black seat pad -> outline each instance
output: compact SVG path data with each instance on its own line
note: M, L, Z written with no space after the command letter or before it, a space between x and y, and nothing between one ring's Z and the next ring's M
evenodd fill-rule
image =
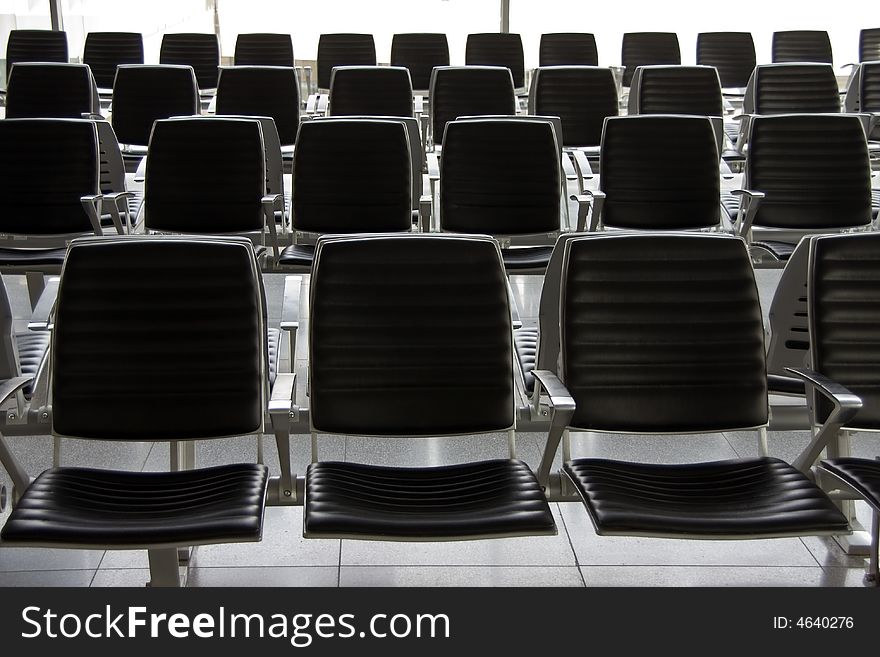
M128 472L80 468L56 468L45 471L27 488L0 534L4 542L41 546L128 548L168 545L186 546L229 541L258 541L261 536L268 472L266 466L255 464L236 464L211 468L170 473Z
M771 240L761 240L752 242L752 246L763 249L770 253L775 259L782 261L787 261L791 256L794 251L796 244Z
M514 535L553 535L557 531L549 506L532 472L526 464L518 460L492 460L480 462L440 467L397 468L340 462L311 463L307 472L304 536L409 539L448 539Z
M287 267L295 267L299 268L310 269L314 259L315 245L295 244L285 248L281 253L278 261L279 265Z
M721 198L721 202L732 222L737 221L739 212L740 198L727 191L722 191ZM871 189L872 209L872 218L877 219L880 214L880 189Z
M534 388L534 377L532 373L535 367L539 329L536 327L524 327L514 331L514 346L520 365L524 387L527 392L531 394Z
M530 246L532 247L512 248L502 249L502 254L504 265L507 270L515 271L537 269L545 270L549 262L553 247L551 246Z
M24 376L35 376L49 345L51 333L46 331L30 332L14 335L18 351L20 372ZM28 384L23 390L26 397L30 396L32 392L32 384Z
M661 465L623 462L603 459L584 458L565 463L564 471L576 486L589 511L598 534L659 535L700 535L724 537L776 536L849 531L847 520L824 493L792 466L776 458L755 458L680 465Z
M804 380L797 378L788 376L773 374L768 374L768 389L771 393L775 393L791 395L798 395L802 396L806 394L806 390Z
M67 250L66 246L61 248L38 249L24 248L0 248L0 266L6 265L11 266L27 265L34 266L56 266L60 268L63 264Z
M852 486L876 509L880 512L880 460L874 460L862 458L847 457L825 460L820 463L820 467Z

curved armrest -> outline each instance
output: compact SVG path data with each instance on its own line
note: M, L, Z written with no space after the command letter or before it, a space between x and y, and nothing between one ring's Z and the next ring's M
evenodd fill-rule
M296 375L292 373L279 373L276 377L275 383L272 389L268 410L279 456L280 476L277 488L273 485L271 489L270 498L272 504L288 504L295 501L296 495L296 483L291 466L290 441L290 423L297 415L297 409L294 402L296 387Z
M737 234L749 241L749 233L752 227L753 222L761 203L765 197L765 193L758 191L742 189L737 189L730 192L735 196L740 196L740 207L738 227L736 230Z
M96 236L102 236L102 232L100 220L103 197L101 194L96 194L92 195L85 195L80 197L81 203L88 217Z
M598 228L606 195L604 192L596 190L583 190L583 193L579 195L574 195L570 198L578 203L577 232L583 232L588 229L590 232L595 232ZM590 221L589 228L586 227L586 220L588 211L590 211Z
M106 194L104 194L104 200L113 204L114 211L113 218L114 225L119 235L131 232L127 201L135 196L134 192L128 191L123 191ZM124 209L120 202L125 201ZM125 216L125 220L123 224L123 211Z
M575 402L564 385L554 373L548 370L536 370L532 371L535 381L533 400L535 412L539 411L541 391L545 391L549 401L551 417L551 423L542 459L536 474L539 484L546 490L549 484L550 470L561 439L565 430L569 425L576 408Z
M282 193L263 196L261 200L266 226L269 232L276 264L280 256L280 249L278 241L276 224L275 219L275 209L280 206L283 222L284 202L284 198Z

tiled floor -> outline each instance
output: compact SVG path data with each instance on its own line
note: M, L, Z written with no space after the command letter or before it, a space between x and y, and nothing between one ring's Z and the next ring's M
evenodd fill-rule
M749 586L862 586L863 557L848 557L832 539L814 538L759 541L678 541L661 539L598 537L580 503L552 504L559 532L557 536L453 543L408 543L302 539L302 508L268 508L262 543L202 547L194 556L189 586ZM149 579L145 552L38 550L0 547L0 586L141 586ZM475 438L396 440L364 439L342 436L321 437L320 457L392 464L438 464L506 454L507 436L492 435ZM757 454L755 435L722 433L705 436L667 437L628 437L588 434L574 435L573 445L577 454L615 455L647 461L706 460ZM153 469L165 468L168 449L141 444L95 444L65 439L62 457L67 464ZM237 438L198 444L197 461L203 465L255 458L255 439ZM50 465L51 444L48 438L12 438L11 443L32 474ZM513 288L525 323L537 322L541 277L514 277ZM807 437L805 432L770 432L771 453L790 460ZM544 435L522 432L518 437L519 456L535 467L540 459ZM283 276L266 276L271 323L279 321ZM306 332L301 329L295 359L300 399L305 395ZM301 473L310 458L308 436L293 438L293 464ZM780 272L758 271L765 312ZM856 436L854 453L868 455L880 454L880 437ZM11 278L5 281L22 317L26 299L23 280ZM278 465L274 441L267 437L264 441L269 468ZM859 505L860 520L870 522L866 507ZM285 347L283 369L290 367ZM0 480L8 483L7 474L0 469Z

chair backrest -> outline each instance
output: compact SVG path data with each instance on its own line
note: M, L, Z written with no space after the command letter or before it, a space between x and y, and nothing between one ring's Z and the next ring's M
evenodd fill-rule
M749 81L743 103L743 112L750 114L824 113L840 111L840 99L837 80L831 65L819 63L786 63L756 66Z
M434 144L439 145L443 143L446 124L459 116L470 115L514 115L516 110L516 101L513 80L509 69L502 67L474 66L450 66L448 67L435 67L432 72L430 87L430 100L431 123Z
M869 28L860 30L859 43L859 61L863 62L880 60L880 28Z
M309 387L312 429L320 432L378 435L437 435L506 430L514 424L514 402L512 334L506 278L498 247L490 238L415 234L402 236L354 236L349 238L327 237L318 242L312 274L309 334ZM382 412L392 397L393 412ZM364 373L369 372L369 385L365 385Z
M154 121L174 116L198 114L200 109L197 83L192 66L146 65L123 65L118 67L113 90L112 124L120 144L147 145Z
M592 33L545 33L541 35L539 47L539 67L554 66L570 66L574 65L593 66L598 66L598 55L595 37Z
M402 66L407 68L410 72L412 86L416 90L425 92L429 89L432 69L436 66L448 66L450 63L448 41L445 33L401 33L393 35L392 40L390 59L391 66Z
M112 89L116 73L117 66L123 64L143 64L145 59L142 33L124 32L89 32L86 37L83 54L83 63L90 66L98 87L105 89Z
M475 66L498 66L510 68L515 88L525 88L525 71L523 47L520 35L513 33L495 33L476 33L468 34L465 53L465 64Z
M92 232L92 226L82 206L81 196L99 194L98 138L95 122L79 119L4 119L0 124L0 234L56 235Z
M782 376L791 376L784 368L805 366L810 344L808 319L807 288L809 253L809 237L801 240L788 259L775 291L769 311L770 339L768 345L767 365L769 373Z
M440 226L443 231L500 235L552 233L560 231L560 163L554 127L550 121L524 118L507 118L468 119L449 123L441 161L440 210Z
M717 70L712 66L653 65L638 67L634 73L630 88L628 114L686 114L721 117L723 113L723 105L721 85Z
M745 32L706 32L698 34L697 43L696 63L700 65L713 66L717 68L722 88L742 88L746 86L753 70L757 63L754 42L751 33Z
M258 120L229 118L195 117L156 120L150 140L146 169L145 192L145 227L150 230L214 234L259 231L263 228L261 199L265 193L267 176L261 127Z
M623 86L629 86L636 67L645 65L664 64L681 64L681 58L678 38L676 33L658 32L632 32L623 34L622 45L621 62L624 69Z
M408 69L404 67L378 66L343 66L334 68L331 75L329 113L333 116L356 115L396 116L413 117L413 90Z
M190 65L194 70L199 89L216 89L219 72L220 56L219 42L216 35L211 33L173 33L175 34L164 34L160 49L160 64L183 65Z
M808 292L810 339L810 367L846 387L860 398L863 405L847 427L880 430L880 388L877 384L877 375L880 370L880 317L878 313L880 294L880 233L865 233L848 235L816 237L810 241ZM823 422L828 416L832 406L819 395L812 400L818 421Z
M137 236L128 238L77 240L70 248L59 285L51 352L51 383L53 432L58 435L115 440L199 439L247 434L262 431L266 381L265 306L260 275L251 246L246 240ZM120 290L119 281L126 281L130 289Z
M279 135L273 118L268 116L248 115L238 115L214 114L218 118L232 118L254 120L259 122L261 128L266 166L266 195L284 194L283 167L283 159Z
M561 117L563 133L562 146L599 146L605 117L618 115L618 100L616 84L611 69L591 66L553 66L537 68L532 77L529 101L529 113Z
M96 84L88 65L82 64L54 63L23 63L14 64L7 88L6 111L6 118L81 118L82 114L93 114L99 112L99 104Z
M12 65L19 62L48 62L65 63L69 61L67 37L65 31L16 29L9 32L6 51L6 79L9 80Z
M829 114L757 116L752 121L743 183L745 188L760 191L766 195L754 219L754 226L797 229L835 229L868 225L871 221L871 175L867 143L861 119L855 115ZM817 157L821 159L822 165L816 166Z
M235 66L233 67L221 67L217 90L216 113L221 114L271 116L274 120L282 145L292 145L296 140L300 115L300 89L295 69L291 67L257 66Z
M400 121L377 119L329 118L304 123L300 129L294 154L292 201L292 221L295 230L318 233L369 233L407 231L412 229L412 210L411 193L412 177L409 139L406 128ZM352 148L357 148L359 173L343 185L339 184L340 163L351 157Z
M234 65L239 66L275 66L294 67L294 58L291 34L267 33L246 33L237 35L234 53Z
M642 115L610 118L605 122L600 153L600 189L607 194L601 220L606 227L664 230L704 228L720 225L721 216L717 142L712 123L708 117L669 115ZM675 166L669 166L670 153L675 153Z
M320 35L317 50L317 84L319 89L330 90L332 68L339 66L352 66L356 65L373 66L377 64L376 52L374 39L372 34L347 33L329 33Z
M750 428L767 425L768 407L762 314L751 261L743 239L717 234L611 234L594 234L566 241L560 305L561 349L559 375L577 404L571 426L591 430L685 433Z
M859 65L858 75L857 102L854 110L871 113L875 113L880 112L880 62L866 62ZM848 106L847 111L851 111Z
M827 31L808 30L804 31L777 31L773 33L772 44L772 62L776 63L793 62L802 62L833 63L833 58L831 42Z

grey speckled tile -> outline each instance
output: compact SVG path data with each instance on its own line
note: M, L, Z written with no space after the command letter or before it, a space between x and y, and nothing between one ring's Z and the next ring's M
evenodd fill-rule
M0 587L89 587L95 574L95 569L88 570L47 571L31 572L0 572Z
M100 550L86 550L47 548L33 548L0 546L0 572L25 571L44 571L95 570L101 561L104 552Z
M338 568L334 567L232 567L228 568L190 568L186 587L213 587L217 586L242 587L336 587L338 579ZM100 569L95 576L92 586L97 587L144 586L149 579L149 570L143 569Z
M342 566L340 573L340 586L347 587L533 587L553 586L580 587L584 584L576 567L540 567L520 566L512 567L494 566L490 567L444 566L374 566L356 567Z
M607 566L582 566L581 570L587 587L713 587L722 586L745 587L834 586L833 580L820 567L789 567L669 566L644 567L640 566L613 567Z

